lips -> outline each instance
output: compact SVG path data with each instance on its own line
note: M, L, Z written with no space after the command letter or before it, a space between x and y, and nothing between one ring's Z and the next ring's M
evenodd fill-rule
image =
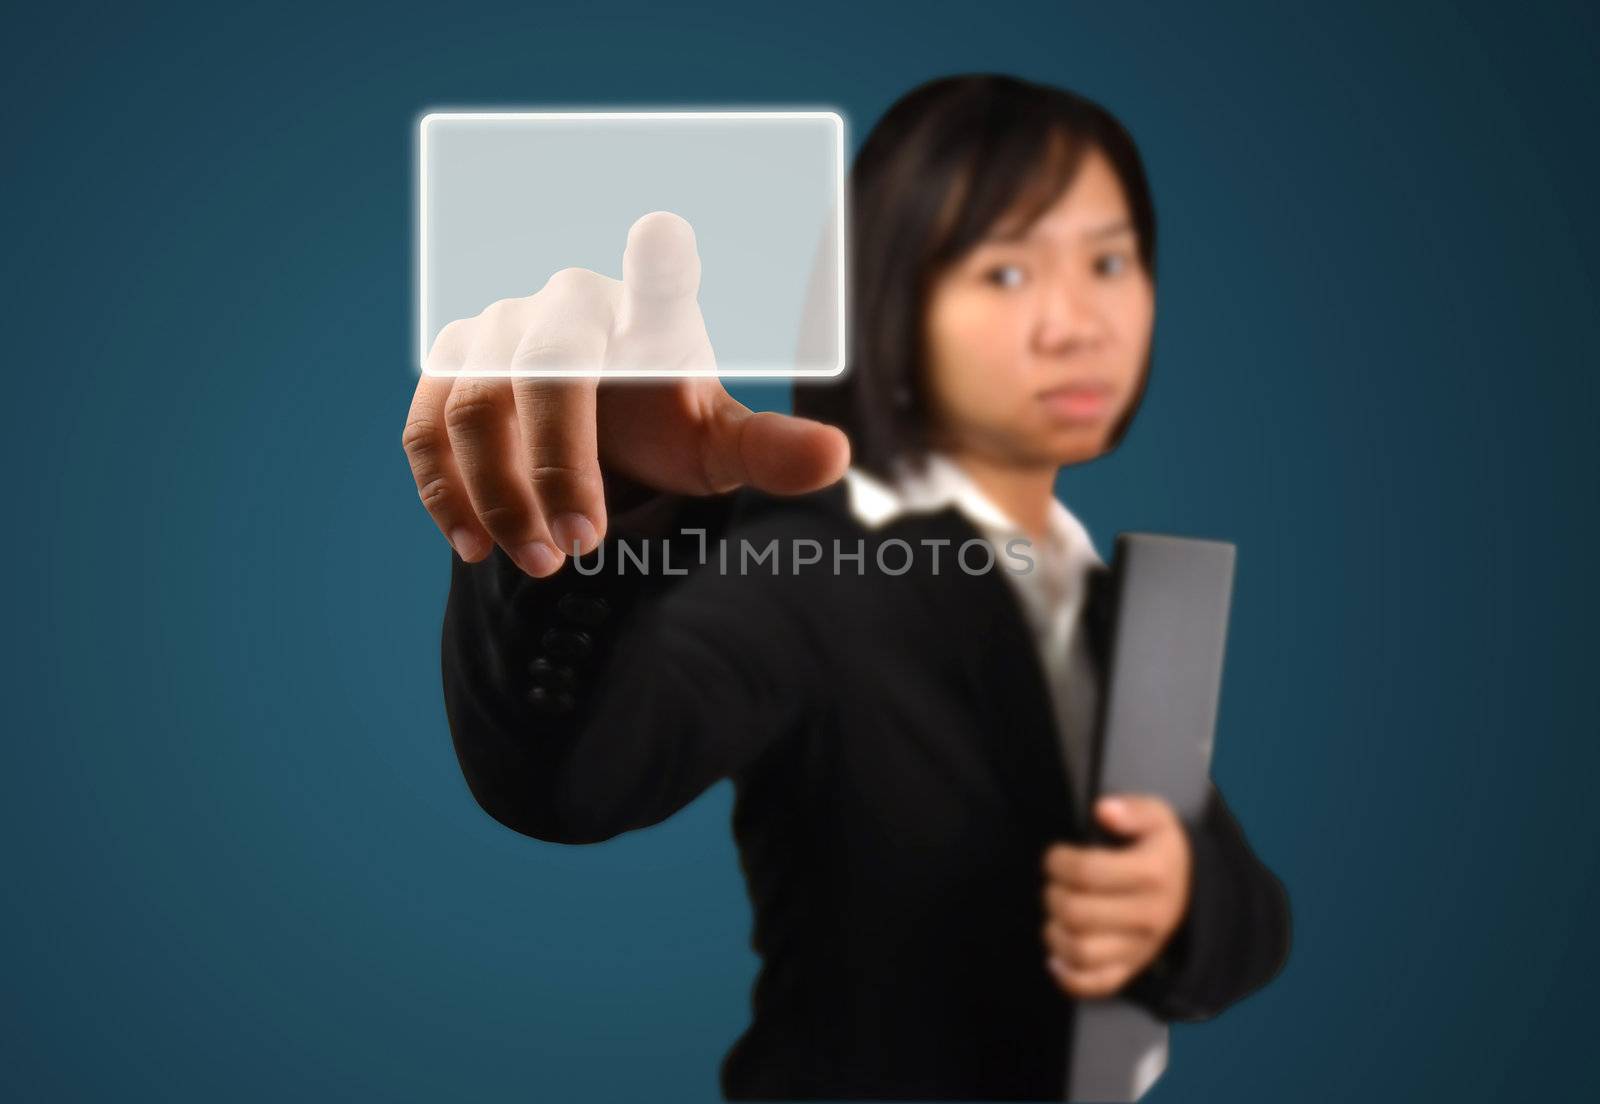
M1092 422L1102 419L1109 412L1113 391L1108 384L1092 381L1084 381L1067 384L1040 392L1038 397L1051 415L1059 420L1070 422Z

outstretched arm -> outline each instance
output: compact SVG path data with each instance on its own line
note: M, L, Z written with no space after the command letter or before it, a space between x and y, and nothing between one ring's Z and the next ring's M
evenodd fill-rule
M502 300L439 331L408 414L403 440L420 498L457 553L443 639L444 688L454 739L471 790L490 813L517 830L549 839L593 840L666 816L714 778L749 764L780 710L784 689L764 675L780 611L709 576L626 581L618 575L584 578L568 557L591 554L624 512L610 491L618 479L661 496L656 503L722 520L726 493L744 485L790 496L825 486L843 475L850 451L842 432L816 422L746 409L723 389L697 298L701 270L692 226L669 212L652 212L629 228L620 281L586 269L562 269L531 296ZM626 376L667 369L697 374L646 382Z
M488 814L517 831L552 842L596 842L670 817L720 778L738 776L791 731L818 683L812 660L824 650L801 646L808 630L780 580L720 573L709 566L695 568L701 538L677 530L705 528L709 542L730 525L759 538L763 522L746 522L752 498L737 495L667 502L674 532L644 540L620 524L606 543L604 569L587 578L570 562L550 578L531 579L499 551L477 564L455 559L443 635L443 683L454 745L470 790ZM618 572L618 540L649 551L652 573ZM671 569L688 575L665 575L661 540L670 539ZM592 569L600 560L593 554L582 561Z

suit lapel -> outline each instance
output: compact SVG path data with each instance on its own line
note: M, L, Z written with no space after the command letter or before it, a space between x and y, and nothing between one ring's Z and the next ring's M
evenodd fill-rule
M1086 590L1082 615L1088 648L1098 671L1104 672L1109 652L1114 613L1114 576L1111 568L1104 565L1096 565L1091 568L1085 581Z
M1001 563L981 574L967 574L955 558L962 543L981 536L956 508L951 507L937 512L907 517L893 528L917 548L919 566L928 551L916 542L925 539L950 541L941 551L938 576L919 569L916 580L930 606L933 622L947 629L946 643L953 649L980 718L978 736L985 759L991 763L1017 817L1031 836L1039 841L1074 838L1076 819L1050 700L1035 641L1017 597Z

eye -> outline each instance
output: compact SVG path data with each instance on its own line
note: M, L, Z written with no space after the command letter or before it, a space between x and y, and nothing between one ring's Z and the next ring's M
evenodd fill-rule
M1002 264L989 269L984 276L986 281L1001 287L1013 287L1019 285L1024 277L1023 269L1015 264Z
M1114 277L1120 275L1127 270L1131 263L1130 259L1126 253L1118 252L1099 254L1094 261L1094 270L1097 275L1105 277Z

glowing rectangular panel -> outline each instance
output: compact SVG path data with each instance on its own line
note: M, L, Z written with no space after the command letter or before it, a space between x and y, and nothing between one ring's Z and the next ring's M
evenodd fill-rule
M417 368L427 370L428 352L446 323L477 315L493 302L532 296L558 270L577 266L621 280L623 248L632 222L650 211L672 211L692 224L701 260L700 307L715 354L714 369L631 368L618 374L634 376L706 375L778 378L837 375L845 365L847 298L844 119L834 110L506 111L432 111L418 120L417 241ZM572 374L506 367L472 374L505 375Z

